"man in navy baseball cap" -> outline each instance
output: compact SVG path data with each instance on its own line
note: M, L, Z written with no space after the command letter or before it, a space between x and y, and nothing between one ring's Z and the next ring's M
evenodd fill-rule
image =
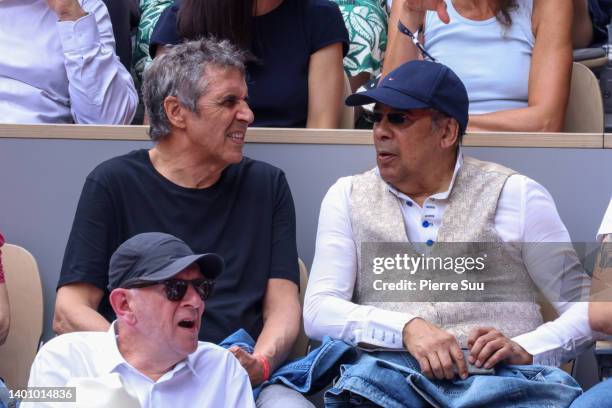
M414 191L417 184L428 182L427 190L431 192L446 188L460 153L459 145L467 127L469 102L465 86L451 69L439 63L426 61L410 61L395 69L379 82L378 86L349 96L346 101L347 105L355 106L374 103L374 110L369 115L373 124L374 144L376 148L378 171L384 181L400 191Z
M346 105L353 106L365 105L373 102L386 105L399 110L421 109L428 108L434 109L457 120L460 128L460 135L464 134L467 126L469 102L465 86L454 72L446 66L435 62L415 60L402 65L391 72L375 87L364 92L357 93L349 96L346 101Z
M384 353L361 360L340 375L332 391L326 393L326 402L340 404L356 393L374 404L387 397L406 406L426 405L424 394L407 387L405 377L388 375L373 359L387 360L393 364L405 364L409 372L418 363L430 401L470 400L474 405L502 405L508 396L502 392L482 398L482 384L467 379L468 373L484 368L491 374L498 363L522 365L563 360L579 354L583 347L578 340L584 334L572 328L588 325L587 314L565 309L554 325L571 340L572 350L551 344L540 326L542 318L536 301L494 303L449 302L456 292L431 290L397 290L398 277L405 278L404 270L372 276L376 260L387 260L375 248L390 248L387 243L405 243L406 253L445 259L446 255L462 258L479 250L480 243L528 242L527 237L547 242L550 231L565 231L551 197L542 186L506 167L463 155L460 141L468 125L468 97L461 80L447 67L435 62L411 61L390 72L377 87L347 97L347 105L373 104L373 137L377 166L363 173L339 179L328 191L321 205L315 253L304 303L304 328L310 338L320 340L326 336L367 347L402 350L406 353ZM561 265L576 254L563 251L549 251L545 260L522 249L517 252L505 248L489 253L483 273L495 279L512 274L505 282L508 292L534 295L535 282L547 282L560 271L547 269L544 265ZM424 266L417 266L409 272L420 279L441 277ZM443 387L455 388L460 380L469 391L449 398ZM555 399L555 404L567 406L576 395L568 392ZM528 222L515 214L542 214L541 224ZM522 405L543 405L534 399L538 392L528 392ZM578 270L564 279L582 279ZM417 300L416 291L427 298L427 303ZM537 343L552 351L542 352ZM557 370L553 375L561 377L565 374ZM425 377L438 381L429 384ZM352 382L356 375L363 381Z

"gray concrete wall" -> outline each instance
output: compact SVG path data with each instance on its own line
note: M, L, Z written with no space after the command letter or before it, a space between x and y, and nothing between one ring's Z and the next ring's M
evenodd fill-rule
M9 242L23 246L32 252L38 261L45 293L45 338L52 336L50 324L55 296L55 286L58 279L63 253L84 179L90 170L104 160L131 150L151 146L148 142L85 140L0 139L0 229ZM612 192L612 150L519 148L465 148L466 153L481 159L499 162L529 176L544 185L555 199L562 218L575 242L592 242ZM309 266L312 261L320 202L328 188L339 177L364 171L374 165L373 147L369 146L343 145L309 145L251 144L246 147L247 155L273 164L285 170L296 204L299 254Z

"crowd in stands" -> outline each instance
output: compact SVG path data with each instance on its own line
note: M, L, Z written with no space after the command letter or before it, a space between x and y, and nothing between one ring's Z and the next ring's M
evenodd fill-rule
M324 389L327 406L453 406L457 404L498 406L510 400L517 406L593 407L612 398L612 379L584 393L576 380L558 367L580 355L605 333L612 334L609 286L612 275L612 200L598 233L601 247L592 280L578 259L551 195L537 182L506 167L464 155L460 142L467 131L562 131L570 86L573 46L600 43L607 2L540 0L352 0L144 0L140 2L103 0L0 0L0 121L12 123L131 124L140 98L154 147L130 152L99 164L85 179L63 258L53 316L55 337L42 346L31 368L29 387L59 387L88 379L114 384L135 407L197 406L210 407L313 407L305 395ZM314 260L302 312L294 201L283 170L242 155L248 126L338 128L343 105L370 106L376 168L336 181L321 203ZM496 303L403 298L384 299L365 282L368 243L402 243L411 256L442 256L445 243L489 243L497 246L483 278L509 289ZM301 328L302 318L306 335L323 344L295 363L287 361ZM10 312L0 257L0 345L8 334ZM560 317L545 324L535 298L542 291ZM21 407L53 407L53 403L23 402ZM557 243L550 252L529 244ZM344 102L345 78L354 92ZM417 273L430 278L432 273L422 265ZM509 383L518 390L511 398L505 390ZM0 382L0 408L6 403Z
M169 46L205 36L227 39L247 51L247 82L250 106L256 116L252 126L277 127L339 128L346 76L353 92L371 80L376 80L408 60L432 58L452 68L466 85L470 101L470 131L562 131L571 76L571 47L585 47L607 42L606 26L611 6L609 0L576 0L560 3L554 0L403 0L394 2L378 0L142 0L139 5L135 0L38 1L30 3L3 0L0 21L1 52L5 57L0 60L0 111L3 123L63 123L130 124L135 115L143 74L155 56L161 56ZM417 49L410 35L417 39L425 53ZM34 33L29 21L36 21Z
M396 21L400 21L412 32L422 32L421 39L428 54L437 61L451 67L459 76L467 87L470 100L470 130L521 131L562 131L570 86L572 55L571 38L571 3L565 2L538 0L461 2L446 0L423 2L419 0L407 0L403 2L394 2L390 22L390 40L383 74L403 63L420 57L419 52L408 36L398 33Z

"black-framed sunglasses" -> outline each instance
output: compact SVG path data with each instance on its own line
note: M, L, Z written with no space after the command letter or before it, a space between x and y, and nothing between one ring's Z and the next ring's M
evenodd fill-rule
M408 118L406 113L400 112L390 112L386 114L379 112L373 111L375 112L370 112L364 111L364 118L371 123L378 123L382 122L383 118L386 116L389 123L396 125L402 125L407 122L414 122Z
M214 286L214 280L206 278L199 278L197 279L190 280L178 279L169 279L161 281L150 281L152 282L143 281L135 282L126 286L125 289L140 288L162 284L164 285L167 299L171 301L181 301L187 292L187 290L190 283L204 302L210 295Z

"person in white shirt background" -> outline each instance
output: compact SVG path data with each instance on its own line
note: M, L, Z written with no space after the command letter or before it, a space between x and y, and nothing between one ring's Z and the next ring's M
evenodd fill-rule
M589 304L589 322L592 328L597 331L605 334L612 335L612 197L597 234L597 240L602 244L595 265L593 273L593 283L591 293L591 301ZM612 379L608 379L596 385L574 401L570 408L585 408L609 406L612 399Z
M71 123L94 124L129 124L134 116L138 102L138 97L130 74L121 63L115 52L115 43L110 18L103 0L0 0L0 123Z
M210 293L215 279L224 269L223 258L213 253L195 255L183 241L169 234L153 232L136 235L124 242L115 252L110 260L109 277L110 302L118 318L106 332L73 332L56 337L42 347L32 365L28 387L62 387L76 379L99 379L118 373L126 391L136 397L143 408L172 407L255 407L249 377L236 358L228 351L214 344L198 341L198 335L205 306L204 301ZM23 403L21 407L50 407L55 405ZM70 404L55 401L57 406L70 408Z
M325 336L375 347L407 350L417 359L424 374L431 378L454 378L453 366L463 378L468 373L458 343L466 342L470 351L469 363L488 368L502 361L512 364L535 364L558 366L590 347L594 335L588 324L587 302L551 301L561 317L544 324L531 322L528 330L510 335L502 330L475 330L480 324L472 324L473 331L461 341L452 334L456 327L447 321L448 326L437 321L435 312L431 321L411 310L390 308L388 302L358 302L356 293L361 276L359 270L360 260L358 247L369 238L377 242L393 242L385 238L390 230L397 232L395 241L423 243L430 247L443 240L441 231L458 243L474 229L471 218L463 219L462 212L479 217L470 207L480 207L486 198L478 189L471 203L454 204L472 183L479 183L478 177L460 183L463 174L481 166L483 175L509 170L492 163L479 162L462 155L460 138L467 126L467 94L459 95L459 79L448 81L450 75L437 68L440 64L424 61L413 61L401 66L384 78L377 88L350 96L346 104L355 105L376 102L373 135L378 168L363 175L340 178L328 191L321 206L314 259L304 305L304 322L307 335L316 340ZM562 245L567 251L545 256L524 243L570 243L570 237L557 212L553 199L543 186L525 176L510 171L498 194L490 201L494 204L486 231L500 241L521 248L517 263L522 265L535 285L540 289L561 276L563 271L553 269L565 260L577 259L571 245ZM387 190L372 198L356 195L363 190L358 184L364 180L381 179ZM496 314L489 324L498 328L507 320L516 319L508 328L528 317L519 312L515 314ZM469 316L474 322L490 320L490 310L500 304L480 303L480 310ZM401 223L391 220L379 211L385 200L394 204L384 208L395 211ZM456 311L461 321L460 304L455 304L449 316ZM579 279L584 279L584 271L579 266ZM588 287L584 281L580 296ZM449 231L448 224L454 224L454 231ZM453 217L465 220L458 224ZM367 215L360 220L361 211Z

